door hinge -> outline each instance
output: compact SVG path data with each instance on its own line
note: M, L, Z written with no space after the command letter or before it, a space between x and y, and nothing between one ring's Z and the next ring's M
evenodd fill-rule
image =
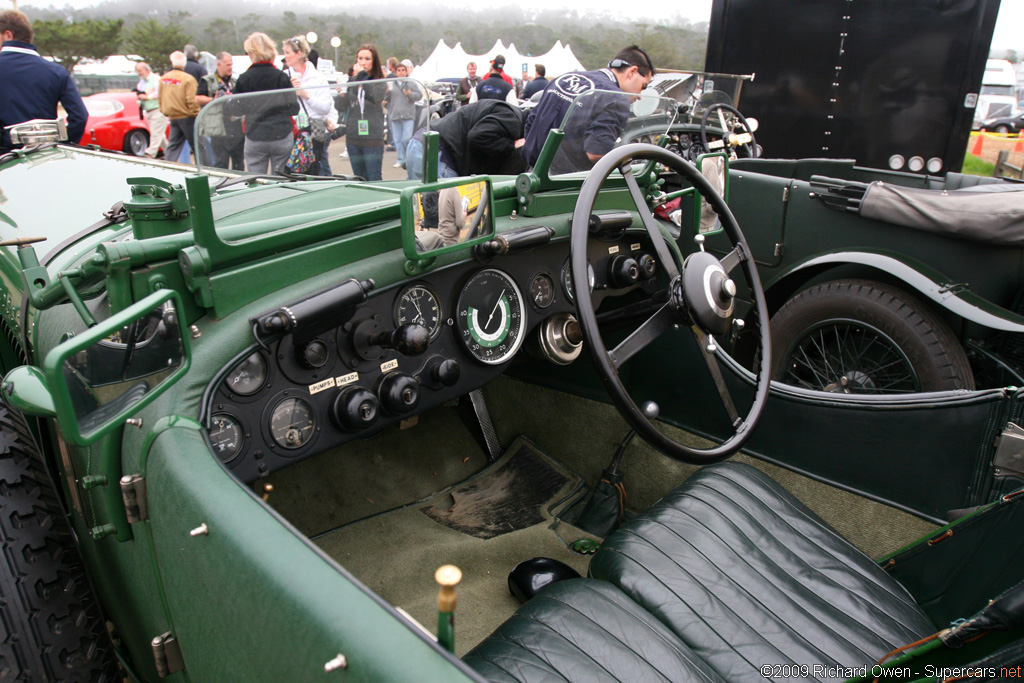
M997 471L997 476L1009 474L1019 476L1024 473L1024 429L1010 421L997 440L996 451L993 461L993 465Z
M785 203L789 201L790 193L790 188L791 187L787 186L783 188L782 202Z
M119 482L128 523L134 523L148 519L148 512L145 481L141 474L124 475Z
M171 633L167 632L155 638L151 642L156 670L161 679L184 669L183 657L177 640Z

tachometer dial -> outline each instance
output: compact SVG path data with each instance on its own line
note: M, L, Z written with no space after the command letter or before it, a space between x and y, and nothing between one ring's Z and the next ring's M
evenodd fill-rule
M505 273L496 269L485 269L474 274L465 284L459 298L456 318L460 336L469 353L482 362L489 364L499 364L511 358L522 344L525 320L525 309L521 294L515 282Z
M314 433L316 422L312 407L306 401L296 398L285 398L275 406L270 416L270 434L276 444L287 449L297 449L309 442Z
M397 324L416 323L429 329L431 341L438 337L442 329L443 311L440 301L436 294L426 285L417 283L407 287L400 292L396 300L394 313Z
M226 385L230 391L242 396L248 396L257 392L265 384L268 374L268 366L262 354L257 351L247 357L232 368L225 381Z
M218 414L211 417L211 424L209 432L210 442L214 452L221 461L228 462L234 459L242 450L244 436L241 426L234 418L224 414Z

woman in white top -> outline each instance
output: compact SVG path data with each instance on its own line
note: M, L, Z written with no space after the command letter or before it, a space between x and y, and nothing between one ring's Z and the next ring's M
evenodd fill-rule
M325 126L328 130L337 125L337 116L327 79L308 59L310 48L306 39L300 35L283 41L284 58L293 88L302 88L295 93L310 119L320 119L333 124ZM314 151L319 166L314 166L313 171L321 175L328 176L332 175L329 163L328 146L331 138L319 139L314 138Z

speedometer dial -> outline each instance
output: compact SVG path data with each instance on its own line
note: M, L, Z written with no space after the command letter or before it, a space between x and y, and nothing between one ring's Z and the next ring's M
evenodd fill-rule
M499 364L511 358L522 344L524 334L525 310L521 293L514 281L505 273L496 269L485 269L474 274L465 284L459 298L456 318L461 340L469 353L481 362L489 364Z

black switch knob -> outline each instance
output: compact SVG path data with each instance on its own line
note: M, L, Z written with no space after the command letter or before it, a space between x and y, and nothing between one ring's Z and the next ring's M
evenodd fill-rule
M368 390L354 386L346 389L339 393L332 406L332 415L339 427L348 431L360 431L368 428L374 424L380 415L380 404L378 398Z
M641 278L648 279L656 274L657 263L654 257L649 254L641 254L637 260Z
M319 339L315 339L298 350L299 361L306 369L315 369L323 367L326 364L330 357L329 349L326 343Z
M432 381L436 382L448 387L454 386L458 382L461 372L461 367L457 361L453 359L447 359L439 362L430 369L430 377Z
M406 356L414 356L422 354L427 350L430 340L430 332L428 328L417 323L406 323L391 331L370 335L367 341L371 345L378 346L385 349L393 349Z
M402 373L392 373L382 378L379 390L379 397L385 411L395 415L401 415L413 411L418 405L420 397L420 389L418 381L412 376Z
M636 260L629 256L619 255L612 258L609 264L608 273L609 282L616 288L622 288L630 286L636 283L640 277L640 268Z

